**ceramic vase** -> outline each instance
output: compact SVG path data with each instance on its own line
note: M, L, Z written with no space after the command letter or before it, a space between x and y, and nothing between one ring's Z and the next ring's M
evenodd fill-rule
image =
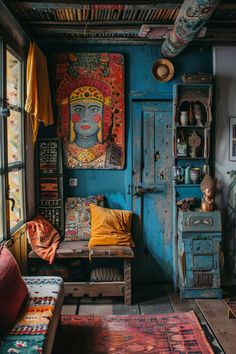
M182 126L188 125L189 116L188 111L181 111L180 114L180 125L184 125Z
M193 184L198 184L200 182L201 170L200 168L192 168L190 171L190 179Z

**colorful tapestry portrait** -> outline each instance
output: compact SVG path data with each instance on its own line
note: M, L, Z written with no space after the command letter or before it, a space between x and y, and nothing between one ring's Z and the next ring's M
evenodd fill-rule
M58 115L58 136L63 139L64 159L64 164L69 168L92 169L122 169L124 166L125 147L124 100L124 60L122 54L112 53L58 53L55 58L56 68L56 92Z

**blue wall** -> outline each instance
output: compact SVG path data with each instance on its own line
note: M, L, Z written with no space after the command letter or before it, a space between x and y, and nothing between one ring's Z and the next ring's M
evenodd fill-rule
M212 73L212 48L190 47L184 50L182 54L172 60L175 68L175 74L173 80L167 83L160 83L153 78L151 70L154 62L162 57L159 44L155 46L143 45L96 45L68 44L66 45L51 45L47 47L41 46L48 58L49 68L53 94L55 91L53 85L53 53L67 51L78 52L118 52L123 54L125 58L125 87L126 109L125 120L126 118L126 160L125 169L121 171L113 170L65 170L64 187L64 192L65 198L69 196L86 196L96 194L102 194L106 196L107 206L114 208L131 209L132 205L131 197L128 193L128 189L132 179L132 133L131 128L132 124L132 100L146 100L150 99L155 100L165 99L172 100L172 93L173 83L181 82L181 76L185 73L196 73L201 72ZM40 127L39 136L49 137L54 136L56 131L55 127ZM78 187L68 187L69 178L78 178Z

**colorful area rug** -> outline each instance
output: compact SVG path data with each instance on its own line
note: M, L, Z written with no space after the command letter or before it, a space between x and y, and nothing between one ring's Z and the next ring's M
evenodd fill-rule
M108 316L62 315L62 325L61 330L57 335L56 342L54 346L53 354L63 353L72 354L92 354L99 353L120 354L137 353L142 354L146 353L153 354L160 354L175 353L182 354L186 353L203 354L213 354L211 347L207 340L194 312L189 312L185 313L175 313L159 315L138 315Z

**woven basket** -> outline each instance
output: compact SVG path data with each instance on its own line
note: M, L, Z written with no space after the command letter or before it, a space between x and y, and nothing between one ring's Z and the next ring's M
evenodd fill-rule
M120 270L120 269L108 267L103 267L99 268L96 268L91 271L90 280L90 281L95 282L104 282L119 281L123 281L123 276L121 271Z

